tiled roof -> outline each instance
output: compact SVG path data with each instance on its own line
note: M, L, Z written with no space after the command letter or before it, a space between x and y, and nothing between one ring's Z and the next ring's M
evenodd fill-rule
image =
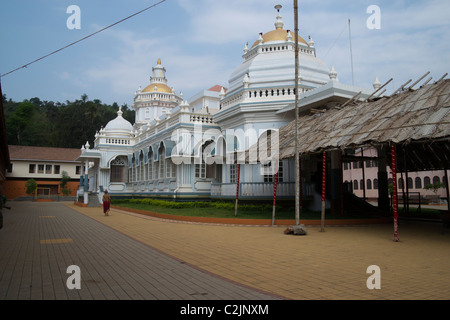
M227 90L228 89L219 85L216 85L207 90L212 91L220 92L222 88L223 88L226 93Z
M81 153L81 149L63 148L42 147L30 146L26 146L8 145L11 160L35 160L52 161L71 162L75 162L75 160Z

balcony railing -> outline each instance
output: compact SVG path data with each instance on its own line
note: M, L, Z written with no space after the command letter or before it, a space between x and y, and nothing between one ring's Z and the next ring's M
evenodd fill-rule
M274 182L245 182L239 184L239 199L272 199L274 195ZM211 198L235 198L237 190L237 183L213 183L211 186ZM282 182L277 184L277 198L281 199L285 198L295 198L295 182ZM311 186L303 184L303 197L312 197L313 191Z

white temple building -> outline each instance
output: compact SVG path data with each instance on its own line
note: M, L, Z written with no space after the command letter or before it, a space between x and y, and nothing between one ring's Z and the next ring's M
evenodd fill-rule
M275 154L264 154L264 148L260 148L261 154L245 156L246 151L264 136L272 135L275 140L277 130L294 119L295 91L295 45L293 32L285 28L282 18L278 12L273 30L256 35L253 43L244 45L243 61L230 75L227 88L217 85L186 100L181 93L177 94L169 85L162 62L158 59L149 83L143 90L139 88L135 93L133 105L136 115L134 125L124 119L120 110L115 118L96 134L94 146L84 145L80 159L85 162L79 194L84 194L87 203L87 192L98 193L100 198L106 188L112 196L129 197L163 197L172 199L231 198L236 197L236 183L240 182L239 197L248 199L271 198L273 191L273 179L274 169L278 168L278 197L294 198L294 160L279 161ZM359 100L368 97L374 90L360 88L339 82L334 67L329 67L318 58L312 37L306 41L299 35L299 80L299 109L303 111L315 108L318 104L332 107L337 102L341 103L357 96ZM305 193L313 193L305 182ZM381 85L376 82L373 87Z

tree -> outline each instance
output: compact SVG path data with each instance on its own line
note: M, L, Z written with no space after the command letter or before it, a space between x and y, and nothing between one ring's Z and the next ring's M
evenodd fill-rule
M71 190L67 188L67 184L70 180L71 178L66 171L63 171L62 173L62 177L60 183L61 188L63 195L67 196L68 195L71 193Z
M35 191L37 187L37 184L35 180L33 179L29 179L26 183L25 185L26 189L26 193L30 195L32 195Z
M445 184L441 182L436 182L433 184L429 184L424 187L425 190L430 190L437 195L438 189L443 188L445 188Z
M86 94L83 94L79 100L62 102L43 101L36 97L24 101L19 103L15 102L3 95L2 96L6 121L8 139L9 145L28 145L50 147L78 148L83 145L88 141L92 146L95 133L105 126L108 122L116 117L119 107L117 103L111 105L102 103L99 99L90 100ZM125 104L122 107L123 115L128 121L133 122L135 117L135 112Z
M11 116L7 118L6 125L9 133L8 138L8 142L9 140L11 145L14 140L15 142L20 145L27 142L23 141L23 137L27 129L29 129L32 124L32 120L34 113L34 105L30 102L26 100L19 104Z

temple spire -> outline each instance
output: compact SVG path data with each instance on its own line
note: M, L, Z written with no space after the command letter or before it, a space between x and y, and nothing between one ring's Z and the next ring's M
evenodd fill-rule
M283 7L280 5L276 5L275 8L277 10L278 14L276 18L277 19L275 23L276 30L277 29L283 29L284 23L282 20L282 18L280 14L279 15L280 9Z

